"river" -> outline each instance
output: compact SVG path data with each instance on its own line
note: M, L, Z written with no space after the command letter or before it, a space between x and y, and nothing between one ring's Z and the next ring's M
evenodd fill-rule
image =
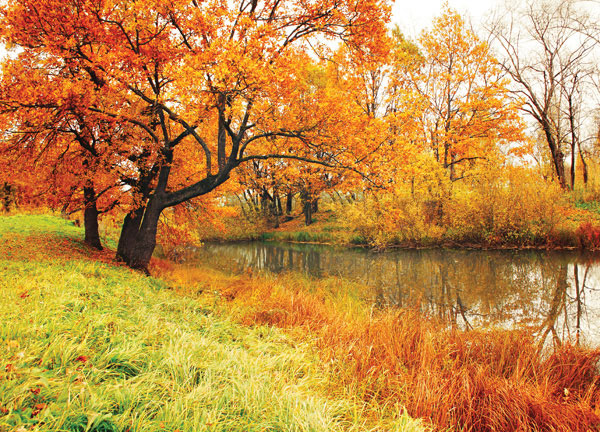
M286 272L298 272L312 278L336 277L368 287L361 290L362 297L376 308L395 307L418 307L425 313L443 319L460 328L471 328L495 326L505 328L531 326L544 341L569 339L596 346L600 346L600 255L579 253L574 251L519 251L513 250L491 251L441 249L395 250L378 253L362 249L352 249L320 245L249 242L250 243L216 244L208 243L198 249L194 259L219 269L235 273L249 270L277 273Z

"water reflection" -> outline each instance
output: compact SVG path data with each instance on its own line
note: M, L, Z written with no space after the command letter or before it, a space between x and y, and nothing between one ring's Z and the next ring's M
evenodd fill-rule
M378 308L390 307L416 306L426 313L442 318L460 328L494 325L507 327L526 325L536 328L542 341L549 340L558 342L568 339L600 344L600 329L597 324L600 313L600 264L598 256L578 254L574 252L506 251L477 251L437 249L429 250L400 250L381 253L313 245L262 243L241 243L237 244L207 244L198 251L198 259L223 269L240 272L248 268L272 272L300 272L315 278L334 276L366 285L371 288L364 295Z

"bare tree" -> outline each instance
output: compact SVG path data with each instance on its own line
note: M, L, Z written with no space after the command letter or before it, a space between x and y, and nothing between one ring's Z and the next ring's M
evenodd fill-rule
M568 132L566 139L570 145L570 163L571 167L570 178L570 184L571 188L575 188L576 170L576 163L578 153L582 166L583 182L587 185L588 177L588 171L587 164L582 147L582 142L589 141L589 137L584 139L583 134L585 133L584 122L592 114L592 110L586 111L584 97L590 89L589 87L592 70L588 68L579 67L574 72L570 72L561 82L561 98L565 101L560 114L564 117Z
M581 107L580 98L584 82L589 76L588 71L592 53L597 43L597 37L588 14L583 11L576 0L527 0L518 4L506 5L503 11L497 14L488 27L493 41L499 49L502 67L514 81L514 94L523 100L523 110L534 119L542 131L547 144L556 177L564 189L574 185L576 147L580 144L580 124L578 120ZM565 162L567 151L571 152L571 180L567 181Z

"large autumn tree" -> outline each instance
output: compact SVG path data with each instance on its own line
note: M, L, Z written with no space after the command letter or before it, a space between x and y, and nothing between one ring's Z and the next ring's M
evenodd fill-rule
M112 210L122 201L121 180L127 170L122 154L115 151L115 143L124 144L131 141L130 132L117 122L81 109L80 98L64 98L61 86L55 88L56 80L45 72L22 62L15 71L10 63L2 70L5 76L0 87L0 130L4 131L4 140L0 150L0 166L8 167L0 172L0 180L12 184L27 185L18 189L22 200L38 202L69 213L84 210L85 243L101 250L98 222L99 215ZM26 69L28 73L25 80L15 78ZM35 94L37 88L44 88L45 92ZM80 91L83 98L87 92Z
M158 220L163 210L210 192L228 180L235 169L245 162L268 159L294 159L338 166L352 166L360 159L368 142L340 132L345 127L347 110L337 110L336 94L307 96L299 83L305 82L306 65L313 49L326 58L329 52L327 39L337 39L354 49L367 48L374 53L385 34L384 25L389 16L389 6L385 0L203 0L138 1L130 0L16 0L3 7L2 41L19 47L19 53L6 61L3 70L11 70L10 77L4 73L2 79L26 84L32 70L47 74L53 82L51 99L59 105L76 100L84 114L116 122L131 130L137 141L111 142L112 150L103 153L110 168L126 168L127 175L121 179L134 204L124 220L117 253L130 267L146 269L155 246ZM1 96L25 107L43 109L46 88L32 85L30 91L20 94L8 91ZM115 154L122 158L115 163Z

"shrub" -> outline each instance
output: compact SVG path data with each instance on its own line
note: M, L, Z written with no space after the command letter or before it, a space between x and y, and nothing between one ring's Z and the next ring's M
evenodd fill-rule
M375 247L384 247L392 243L431 244L446 241L495 245L539 245L549 243L560 245L573 245L573 237L561 236L561 222L565 219L560 211L566 203L562 190L556 183L543 180L533 171L527 168L507 167L498 167L490 164L473 171L471 177L450 184L448 181L430 182L415 186L414 182L395 185L393 189L366 195L362 201L340 207L339 212L347 230Z
M514 244L518 245L538 243L549 237L557 228L561 219L560 209L564 201L563 193L557 184L545 181L530 169L511 167L500 169L489 165L479 170L470 181L461 184L455 183L452 194L445 203L444 224L462 233L464 237L492 244Z
M596 249L600 248L600 226L594 225L590 222L583 222L577 229L575 233L580 247L590 249Z

